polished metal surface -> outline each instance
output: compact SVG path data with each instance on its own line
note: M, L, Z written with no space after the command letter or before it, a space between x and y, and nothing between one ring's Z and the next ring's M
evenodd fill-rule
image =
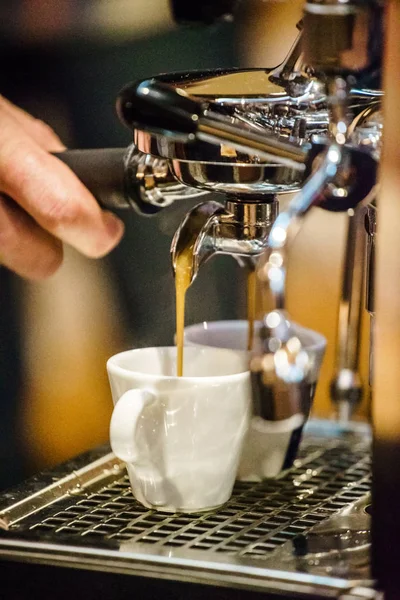
M244 162L218 162L172 160L169 167L177 180L184 184L204 190L219 192L246 199L247 196L291 193L298 190L300 185L299 170L275 164L248 164ZM232 149L226 146L224 151L227 156L232 155ZM234 161L237 154L233 152Z
M351 141L356 145L362 148L367 148L374 152L379 159L382 146L383 124L382 114L379 105L371 105L360 112L357 118L355 118L350 127Z
M322 192L329 184L333 184L342 163L347 164L344 145L333 143L328 148L320 167L311 176L300 192L294 197L286 210L277 217L271 229L268 240L268 245L258 267L258 278L270 292L274 303L273 309L262 317L263 325L259 333L261 350L252 360L250 364L253 384L253 397L262 398L272 395L289 407L301 406L304 393L303 388L306 383L312 363L309 353L305 348L301 338L291 335L292 321L286 309L286 278L288 266L289 249L302 224L304 217L313 205L317 204ZM293 407L293 415L297 411ZM286 368L281 368L282 363Z
M339 420L348 421L362 399L363 388L359 372L361 325L362 314L364 307L364 279L366 252L366 237L364 222L367 210L363 207L359 207L348 216L348 229L343 267L341 292L338 315L338 326L336 348L335 373L330 386L331 397L336 406Z
M150 206L159 209L169 206L176 200L200 197L205 193L203 190L189 187L178 182L172 174L168 161L140 152L134 144L127 149L124 164L126 176L131 188L135 189L135 195L131 200L131 204L138 212L147 214Z
M262 253L266 246L270 229L278 213L278 202L271 197L269 202L248 202L236 201L233 199L227 200L225 204L225 212L220 214L211 234L213 246L216 253L245 256L252 256L257 257ZM269 199L265 196L265 200Z
M236 114L227 113L216 105L206 105L201 99L193 98L190 107L194 106L196 113L183 112L182 122L175 123L175 103L180 98L189 98L184 91L154 79L134 85L132 93L128 90L124 92L126 97L119 102L125 107L133 104L133 98L140 93L149 104L149 109L156 114L163 109L166 114L164 119L171 118L172 124L166 124L163 130L157 121L154 126L146 123L147 113L137 116L134 110L135 126L151 133L144 133L140 130L135 136L135 141L140 151L165 158L217 163L222 162L255 165L264 164L282 166L299 171L299 180L305 169L308 146L303 148L301 144L292 143L266 131ZM171 116L169 112L167 100L171 102ZM186 131L190 127L195 127L195 132ZM163 95L173 96L167 99Z
M211 121L202 133L207 140L191 140L186 143L177 141L161 135L156 135L136 130L135 138L139 148L144 152L172 159L218 163L245 164L280 164L272 160L276 149L271 147L267 163L257 155L257 150L268 148L267 143L276 144L278 155L281 147L284 159L285 151L296 161L302 160L302 152L296 151L295 144L288 145L283 141L293 141L297 138L301 141L308 140L312 133L321 133L326 131L328 122L327 112L321 114L320 110L326 108L326 98L323 86L317 81L303 78L281 82L275 69L256 69L244 70L226 70L172 75L155 78L209 105L208 114L212 114ZM264 133L264 145L261 138L259 147L234 152L228 147L229 143L240 143L238 127L242 127L245 132L247 124L247 133ZM214 137L226 134L225 145L220 146L221 138L214 144ZM246 145L246 140L242 139L242 144ZM299 117L302 121L300 128Z
M266 194L282 194L300 189L312 168L308 155L313 136L323 139L329 132L340 147L351 122L360 122L360 114L380 106L382 93L372 75L380 73L381 3L373 2L310 1L305 4L302 30L284 62L275 69L236 69L162 75L124 88L119 98L118 108L121 119L133 129L136 145L146 155L168 159L171 172L182 184L210 191L217 191L243 199L249 196L261 198ZM345 185L333 185L332 196L347 196ZM352 89L345 83L350 72L352 76ZM322 185L326 185L333 179L330 173ZM343 170L351 171L351 166L346 163ZM158 195L155 187L148 196ZM341 91L336 89L340 80L343 84ZM330 165L324 165L327 174Z
M78 492L71 484L68 505L61 508L47 504L46 512L39 514L36 507L35 519L27 513L23 518L20 512L14 514L12 506L8 511L9 519L8 528L34 532L50 533L56 538L74 537L95 538L98 546L110 538L120 542L141 542L158 546L168 546L211 551L250 557L260 557L268 555L298 534L303 533L357 499L366 495L369 490L369 463L365 443L359 443L350 451L347 444L331 441L321 448L311 440L304 445L295 466L285 477L261 483L237 482L232 499L219 510L208 513L170 515L149 510L138 503L132 496L128 477L116 458L111 466L112 455L106 455L103 462L105 471L115 465L114 476L107 485L104 474L104 485L92 491L88 484ZM341 456L345 448L350 452L346 457ZM59 496L55 501L60 502L64 496Z
M336 75L327 78L328 104L331 116L329 126L330 140L324 153L315 160L319 164L298 193L289 204L288 208L277 217L271 229L266 250L260 262L258 272L259 278L269 290L274 301L274 308L262 318L263 326L260 331L261 353L252 359L251 364L254 397L259 398L267 397L272 393L290 406L301 404L311 364L309 353L304 347L301 338L294 339L290 333L291 321L286 309L286 277L288 266L289 249L308 212L313 206L324 205L331 210L350 210L358 216L362 209L358 206L374 196L375 174L371 177L370 185L358 188L361 181L366 181L368 171L366 161L372 160L371 171L374 158L347 144L351 130L348 107L349 89L347 82L343 77ZM354 218L349 236L343 288L336 378L331 386L332 398L336 401L340 419L349 420L353 407L361 400L361 388L358 375L359 337L360 330L363 265L362 261L364 250L362 243L363 228L360 219ZM354 280L354 288L349 290L349 278ZM279 368L282 360L286 368Z
M303 72L294 72L290 78L283 68L273 69L234 70L161 76L150 81L146 89L158 81L163 85L167 84L181 95L186 93L203 104L202 115L198 121L196 134L191 134L187 141L173 135L146 131L136 127L134 135L137 146L142 152L171 160L171 169L178 180L187 185L204 189L238 195L292 192L300 188L305 176L304 164L307 160L310 141L314 135L325 136L329 129L328 97L323 83ZM356 118L370 106L379 106L382 94L379 90L355 89L349 91L349 102L352 118Z
M367 212L365 221L366 225L366 230L368 235L367 254L367 272L366 307L367 311L373 316L375 312L375 295L374 291L375 283L375 262L377 223L377 208L371 204L367 208Z
M85 493L86 488L95 489L97 485L104 485L125 473L125 466L106 448L99 448L69 463L67 468L62 465L52 473L38 475L28 482L24 490L12 491L3 493L0 498L0 528L7 530L17 522L57 502Z
M372 386L374 369L374 352L375 330L375 291L376 269L376 244L377 222L377 210L375 204L368 204L365 222L367 236L366 278L366 309L370 315L370 327L369 350L369 385Z
M192 248L191 282L194 280L198 273L200 266L215 254L214 241L211 233L218 222L219 215L223 213L225 209L223 205L213 201L209 201L196 206L187 213L174 235L171 245L171 262L174 273L176 269L177 259L180 254Z
M289 141L293 144L309 141L312 135L321 135L327 132L329 124L329 117L325 84L303 71L304 63L296 63L291 67L298 70L287 73L281 66L276 69L255 69L241 70L237 69L203 72L181 73L157 77L155 80L165 83L209 105L209 110L217 111L223 124L223 116L230 117L232 124L249 126L249 131L263 131L265 135L274 134L276 141ZM202 161L214 163L228 162L224 147L220 148L193 140L185 143L160 135L151 134L137 129L135 135L138 146L144 153L150 153L172 159ZM379 90L352 88L350 92L349 106L355 118L366 106L380 103L383 93ZM251 154L247 151L234 157L234 162L252 163ZM285 69L289 62L284 61Z
M0 498L0 558L133 573L152 576L205 582L232 587L241 586L259 589L272 589L279 584L295 595L301 591L312 597L336 597L357 587L369 586L371 582L366 565L359 569L352 562L346 574L342 561L340 573L310 563L305 567L304 557L299 561L294 550L299 536L306 537L318 526L337 515L352 513L363 502L367 505L370 486L369 455L370 436L367 428L359 425L354 428L341 429L328 422L311 422L294 467L276 479L259 483L241 482L236 484L232 498L220 509L206 513L173 515L149 510L138 503L132 495L125 469L105 448L41 476Z
M265 250L269 232L278 212L278 203L271 197L268 202L250 202L236 201L232 198L223 205L212 201L205 202L196 206L186 214L184 219L175 234L171 246L171 257L173 269L175 270L177 256L190 246L194 247L192 253L193 259L191 282L195 279L202 264L217 254L228 254L239 260L240 265L245 259L254 260Z

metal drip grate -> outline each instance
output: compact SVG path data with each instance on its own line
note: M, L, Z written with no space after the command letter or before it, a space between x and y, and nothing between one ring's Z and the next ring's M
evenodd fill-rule
M221 508L208 513L184 514L167 514L146 509L133 499L128 478L123 471L117 472L106 485L86 488L85 493L71 494L35 513L21 519L9 529L24 533L24 537L39 536L59 542L80 540L89 545L108 547L112 540L119 544L129 541L168 547L202 550L252 558L264 557L298 534L305 534L315 525L368 493L370 489L370 472L369 443L364 440L328 440L308 438L303 445L293 468L278 479L257 483L237 482L231 500Z

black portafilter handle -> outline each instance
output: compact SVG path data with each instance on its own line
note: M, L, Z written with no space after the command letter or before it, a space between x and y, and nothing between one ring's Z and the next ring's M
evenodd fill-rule
M132 83L123 88L117 99L116 107L118 116L122 123L132 130L137 129L157 134L168 135L176 139L186 140L197 131L198 120L202 113L205 105L200 101L192 98L181 90L153 78L151 79Z
M69 150L53 154L68 166L93 195L101 207L109 210L124 209L133 209L141 214L150 216L158 212L161 208L144 201L141 196L139 185L130 170L130 157L131 147L126 148L116 148Z
M129 207L129 202L127 196L125 170L125 156L127 152L127 148L107 148L101 149L67 150L53 155L59 159L67 165L78 177L94 196L101 206L105 208L120 208Z

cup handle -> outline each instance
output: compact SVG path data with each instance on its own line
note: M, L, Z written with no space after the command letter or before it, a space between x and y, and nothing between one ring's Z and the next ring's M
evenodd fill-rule
M139 420L145 408L155 401L156 395L149 390L131 389L124 393L115 405L112 416L110 426L110 441L111 447L115 455L123 461L128 463L139 464L147 461L140 457L140 450L136 443L136 432Z

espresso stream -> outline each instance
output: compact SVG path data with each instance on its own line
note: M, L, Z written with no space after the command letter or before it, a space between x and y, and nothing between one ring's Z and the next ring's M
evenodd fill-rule
M177 357L177 377L183 376L183 361L184 339L185 313L185 303L186 293L191 283L193 259L193 251L194 245L190 244L177 256L175 266L176 315L176 335ZM254 269L248 272L247 285L247 308L248 330L247 348L249 351L252 349L254 337L254 327L256 307L256 273Z
M176 335L177 357L177 376L180 377L183 375L183 357L184 337L185 315L185 299L187 290L191 283L193 256L193 251L194 245L192 244L187 247L177 256L175 266L175 279L176 301Z

